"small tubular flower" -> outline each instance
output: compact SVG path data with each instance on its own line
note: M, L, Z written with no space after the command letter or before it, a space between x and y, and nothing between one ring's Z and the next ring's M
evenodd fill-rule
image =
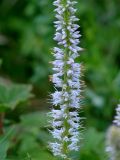
M51 112L52 119L51 124L53 129L50 131L53 136L56 142L50 143L50 147L51 147L54 155L62 157L63 159L67 159L68 157L68 153L71 151L78 151L80 146L79 145L79 139L80 120L81 120L78 113L78 109L82 108L81 107L80 105L81 83L80 79L81 77L81 64L75 62L75 60L79 55L79 51L83 50L82 49L79 45L79 39L81 36L79 30L78 32L79 27L76 23L79 19L75 17L76 10L74 6L77 2L73 0L55 0L53 4L57 7L55 9L56 16L55 16L57 20L54 23L56 29L56 33L55 34L54 39L57 43L57 47L54 47L53 51L53 55L55 59L52 63L53 67L53 72L52 81L56 89L55 93L51 94L52 98L52 103L54 107Z

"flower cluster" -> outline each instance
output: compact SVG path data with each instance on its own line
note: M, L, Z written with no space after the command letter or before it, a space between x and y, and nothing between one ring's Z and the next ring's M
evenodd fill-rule
M118 126L120 127L120 104L119 104L116 110L117 113L113 122Z
M53 129L51 132L56 141L56 142L50 144L51 147L54 155L57 156L61 156L62 158L66 158L69 151L77 151L79 148L79 136L80 120L81 120L78 114L78 110L80 107L80 103L81 85L80 81L81 73L81 64L75 62L75 59L79 56L78 52L82 50L78 45L79 43L80 34L78 30L79 26L75 22L79 20L75 15L76 9L74 9L74 4L78 3L73 0L57 0L53 3L56 7L55 11L56 13L56 19L58 19L54 22L56 30L56 31L54 39L58 44L58 46L53 49L53 54L55 58L56 59L52 62L53 66L53 69L54 73L52 77L52 82L53 82L56 89L55 93L52 94L52 104L54 105L54 109L52 109L51 114L53 120L51 121Z

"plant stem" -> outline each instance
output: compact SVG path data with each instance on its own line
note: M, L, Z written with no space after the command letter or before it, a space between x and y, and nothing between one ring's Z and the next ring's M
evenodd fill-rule
M3 128L3 123L4 117L4 113L0 113L0 135L2 135L4 133Z
M66 10L64 13L64 15L65 27L64 25L66 32L67 37L66 35L67 47L65 48L64 59L64 65L65 63L64 70L64 76L63 80L65 85L66 83L66 87L65 89L61 89L63 90L68 93L69 93L70 88L69 87L67 84L68 83L67 80L68 82L67 72L69 68L68 64L67 63L69 56L69 44L70 46L69 37L69 32L67 28L68 24L69 17L69 13L67 9ZM70 136L69 135L69 132L70 126L68 122L69 116L69 102L66 102L67 106L66 110L65 111L66 116L67 114L67 118L64 118L64 122L63 125L64 123L65 132L63 134L63 138L66 137ZM68 150L68 142L64 141L63 142L63 154L67 155L69 151ZM66 7L67 3L67 0L63 0L62 2L64 7ZM67 160L68 160L68 158L64 159Z

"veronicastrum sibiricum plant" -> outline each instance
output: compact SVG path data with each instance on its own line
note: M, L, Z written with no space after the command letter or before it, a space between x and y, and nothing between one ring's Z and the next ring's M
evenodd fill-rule
M81 108L80 103L81 86L82 84L80 80L81 74L81 68L82 68L81 64L75 62L75 60L79 55L78 53L83 49L78 46L79 44L79 39L81 35L80 34L78 30L80 26L75 23L79 20L75 15L76 11L74 7L77 2L73 0L55 0L53 4L56 8L55 10L56 16L55 16L57 20L54 22L56 30L54 40L57 41L57 45L58 46L53 49L53 54L55 58L56 59L52 62L53 66L53 69L54 73L51 78L54 85L56 89L55 93L51 94L52 96L52 103L54 107L51 112L52 120L52 126L53 130L49 132L51 132L55 140L55 142L49 144L52 149L53 153L55 156L59 156L67 160L68 158L69 160L68 155L70 151L78 151L80 146L79 145L80 135L79 130L81 127L80 123L81 119L79 116L78 111Z

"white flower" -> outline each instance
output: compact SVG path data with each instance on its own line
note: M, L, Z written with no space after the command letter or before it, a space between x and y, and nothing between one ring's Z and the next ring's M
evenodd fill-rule
M117 113L113 122L118 126L120 127L120 104L119 104L116 110Z
M80 40L79 39L81 36L79 30L78 32L79 25L75 23L77 22L76 21L80 20L75 16L76 10L74 6L77 2L72 0L67 0L63 2L62 0L56 0L52 3L56 6L55 10L56 14L55 16L57 20L54 23L56 30L56 32L54 38L58 45L53 49L53 53L55 60L52 62L53 66L53 70L54 72L52 77L52 81L56 88L56 92L52 94L52 103L55 107L56 108L51 110L51 115L53 118L51 122L52 127L53 129L51 132L56 141L56 142L50 144L51 147L54 155L61 156L62 158L66 158L69 151L77 151L79 148L79 138L80 118L77 110L81 108L80 105L80 101L81 85L80 81L81 73L81 66L80 64L75 62L75 60L79 55L79 51L83 50L82 49L79 45Z
M56 91L56 92L52 94L53 104L54 105L56 106L61 104L63 100L62 99L62 92L60 91Z

